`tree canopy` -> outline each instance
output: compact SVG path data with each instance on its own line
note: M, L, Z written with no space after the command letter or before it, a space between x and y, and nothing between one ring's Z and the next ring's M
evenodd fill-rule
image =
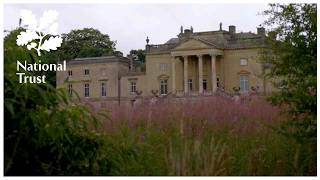
M91 28L86 28L82 29L72 30L71 32L62 35L63 39L63 43L61 47L58 51L59 55L60 55L60 59L68 59L66 60L82 57L94 57L106 55L111 55L114 53L115 49L116 42L111 40L110 41L109 35L101 33L99 30Z
M137 50L130 50L129 55L136 58L136 60L142 62L140 63L145 63L145 50L139 49Z
M317 107L316 103L317 69L317 4L270 4L270 8L264 12L264 15L268 16L268 18L264 24L270 27L270 31L272 35L268 37L268 44L272 53L265 54L264 60L272 65L270 73L268 75L271 77L282 81L280 90L271 97L272 102L275 104L288 106L289 111L292 115L293 121L289 122L296 128L293 133L296 138L300 140L307 138L316 138L316 115Z

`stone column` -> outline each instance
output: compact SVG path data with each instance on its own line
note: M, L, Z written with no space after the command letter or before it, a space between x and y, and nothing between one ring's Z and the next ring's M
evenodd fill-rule
M176 84L175 75L175 58L173 55L171 59L171 63L172 67L171 65L172 69L172 93L175 94L176 92L176 86L175 82Z
M212 85L212 91L213 93L216 92L217 87L217 83L216 70L216 62L215 64L216 60L216 55L212 54L211 55L211 69Z
M188 56L183 56L184 62L184 92L187 93L188 93L189 89L188 84Z
M203 62L202 55L198 55L198 63L199 79L199 94L201 95L203 92Z

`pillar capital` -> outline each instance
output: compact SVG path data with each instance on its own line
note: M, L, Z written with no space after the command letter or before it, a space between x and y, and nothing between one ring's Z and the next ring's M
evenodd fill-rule
M196 55L198 58L202 58L203 56L203 54L198 54Z
M210 57L212 58L216 58L217 55L212 53L208 55L212 56Z

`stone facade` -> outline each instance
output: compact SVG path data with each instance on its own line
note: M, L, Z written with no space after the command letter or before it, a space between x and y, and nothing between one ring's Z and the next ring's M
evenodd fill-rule
M83 97L91 99L133 99L138 96L143 97L164 96L168 95L177 96L198 96L213 95L218 89L230 93L234 93L236 89L240 89L240 93L247 93L253 89L258 89L259 92L268 94L273 91L273 87L269 81L263 78L264 72L263 66L259 61L259 51L264 48L265 32L263 28L257 28L257 33L236 33L236 26L230 26L228 31L221 29L217 31L199 32L193 32L193 28L183 30L183 27L177 38L173 38L163 44L157 45L149 45L147 39L146 52L146 72L141 72L135 71L132 65L132 60L122 57L110 56L106 57L82 58L69 61L67 65L68 72L57 72L57 87L66 87L71 94L71 89L78 93L81 99Z

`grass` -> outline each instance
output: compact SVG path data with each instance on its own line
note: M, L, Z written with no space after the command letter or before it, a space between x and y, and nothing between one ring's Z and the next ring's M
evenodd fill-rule
M103 175L181 175L185 176L194 175L300 175L316 175L316 145L311 143L299 144L289 137L282 136L268 126L278 126L286 117L281 114L279 109L270 105L264 100L259 98L243 103L220 97L213 97L200 100L191 100L183 102L161 102L151 105L147 103L143 103L134 107L124 106L109 106L111 118L102 120L106 136L104 146L102 150L104 164L98 174Z

